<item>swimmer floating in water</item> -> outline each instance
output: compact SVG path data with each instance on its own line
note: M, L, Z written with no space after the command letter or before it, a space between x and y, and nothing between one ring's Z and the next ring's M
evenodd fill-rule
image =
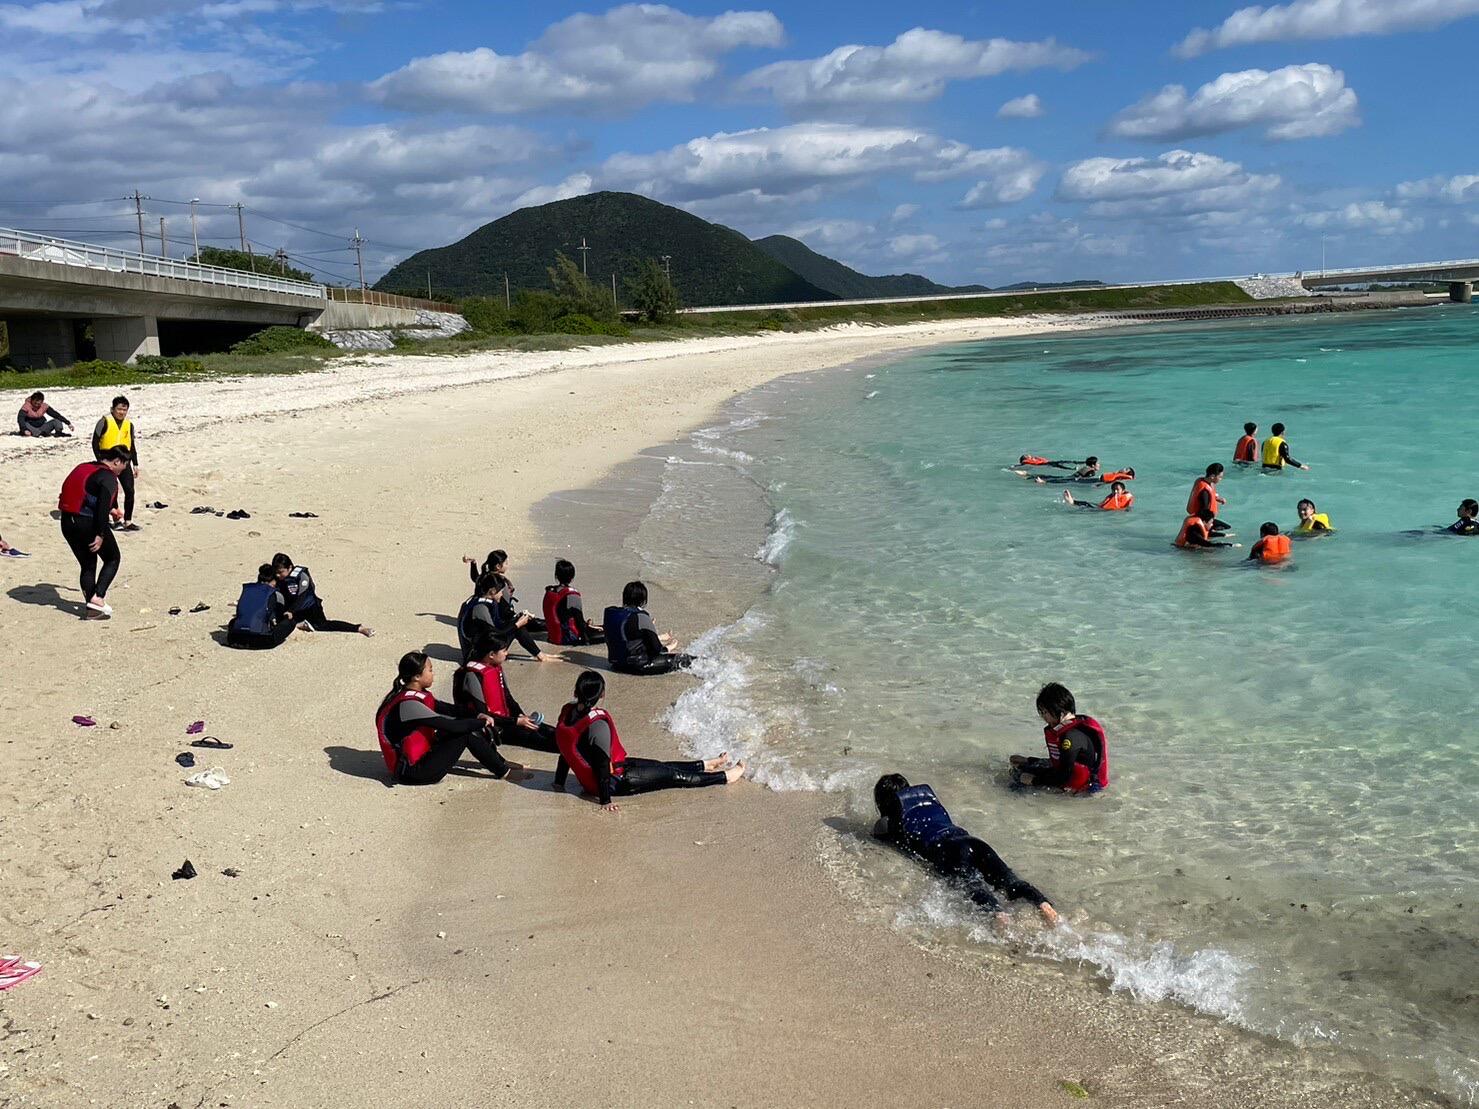
M1025 454L1019 457L1018 465L1025 466L1045 466L1063 469L1081 469L1092 464L1097 468L1097 458L1093 457L1083 460L1052 460L1031 454Z
M1063 499L1066 504L1106 511L1129 511L1133 506L1134 498L1122 481L1115 481L1111 484L1109 494L1101 501L1096 503L1091 500L1076 500L1069 490L1064 490Z
M1095 793L1109 785L1109 768L1106 733L1100 723L1091 716L1077 714L1075 697L1064 685L1053 682L1042 687L1035 702L1038 714L1043 721L1047 758L1012 755L1010 759L1012 782L1017 785L1062 789L1071 793Z
M1301 499L1296 506L1300 522L1294 530L1294 534L1305 537L1329 534L1334 534L1335 529L1331 525L1328 515L1318 512L1313 501L1308 499Z
M1479 535L1479 502L1472 498L1463 500L1457 510L1458 518L1454 524L1450 525L1445 529L1448 533L1465 536Z
M1006 919L998 892L1013 900L1023 900L1035 904L1049 924L1058 924L1058 914L1045 895L1034 886L1017 876L990 845L956 825L929 785L912 786L902 774L886 774L874 786L874 800L882 821L875 835L931 866L935 871L962 889L975 904Z
M1251 547L1247 561L1259 561L1269 564L1280 563L1288 560L1291 552L1291 541L1289 537L1280 533L1278 526L1275 522L1265 522L1260 529L1260 537Z

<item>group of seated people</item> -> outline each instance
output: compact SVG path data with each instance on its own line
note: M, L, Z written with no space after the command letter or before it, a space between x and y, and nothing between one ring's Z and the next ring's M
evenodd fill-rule
M225 642L230 647L259 650L276 648L295 632L353 632L369 637L376 633L366 625L328 618L311 574L306 566L297 565L286 553L276 553L271 561L258 567L257 581L243 584L234 615L228 623Z

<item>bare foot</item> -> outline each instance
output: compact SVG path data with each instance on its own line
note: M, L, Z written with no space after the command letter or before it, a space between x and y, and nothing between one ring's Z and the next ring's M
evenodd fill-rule
M1071 505L1075 504L1075 501L1070 491L1065 490L1062 498L1065 503Z
M358 628L359 634L360 634L366 637L374 637L376 633L372 627L362 625Z
M728 762L728 756L726 751L713 758L704 761L703 765L705 772L712 772L721 768L724 764Z
M1045 921L1051 926L1057 926L1060 921L1060 916L1050 903L1044 902L1039 905L1040 911Z
M726 784L731 784L742 777L746 769L745 763L741 760L724 772L726 777Z
M1034 482L1038 484L1046 484L1045 478L1039 477L1034 477Z
M562 661L562 657L549 652L541 652L536 658L537 662Z

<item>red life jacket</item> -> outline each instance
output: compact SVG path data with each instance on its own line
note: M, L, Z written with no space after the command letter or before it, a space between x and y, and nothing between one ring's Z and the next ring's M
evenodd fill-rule
M1120 511L1127 510L1132 507L1134 500L1133 494L1125 492L1113 492L1098 505L1100 509L1108 511Z
M1176 547L1185 548L1189 545L1187 541L1190 533L1194 530L1198 532L1203 539L1210 539L1209 527L1197 515L1189 515L1184 522L1175 542Z
M506 680L502 667L474 661L466 664L465 669L478 675L481 681L486 714L496 717L506 718L511 715L508 708Z
M561 645L567 642L574 643L579 637L579 629L572 617L562 624L559 618L559 605L569 596L580 596L579 591L568 585L547 587L543 600L543 609L548 643L555 645Z
M1036 466L1049 465L1051 461L1042 457L1030 454L1024 454L1019 459L1019 465L1032 465Z
M1135 476L1134 471L1129 469L1120 471L1111 471L1103 474L1098 478L1099 482L1106 484L1110 484L1116 481L1127 481L1134 480Z
M1292 549L1291 537L1280 534L1260 538L1255 545L1255 550L1261 560L1266 563L1275 563L1284 561L1290 557Z
M86 485L94 473L107 469L99 462L84 462L75 467L64 481L59 495L58 508L61 513L75 515L83 513L88 507ZM104 511L111 511L117 498L117 490L115 486L112 501Z
M416 729L407 736L399 748L389 739L386 729L386 723L391 713L400 705L415 699L435 712L438 704L431 692L403 690L392 697L376 715L377 736L382 754L392 777L396 777L405 767L414 765L428 753L434 741L434 729L428 726Z
M1258 441L1254 436L1245 434L1236 444L1233 458L1234 462L1253 462L1257 460Z
M1046 725L1044 734L1049 760L1055 768L1059 765L1063 752L1062 737L1078 726L1089 733L1099 754L1098 768L1094 771L1077 762L1070 772L1066 789L1074 793L1092 793L1104 788L1109 784L1109 761L1107 739L1103 728L1093 717L1078 715L1072 720L1056 727Z
M1208 508L1215 517L1217 512L1218 500L1216 489L1212 482L1206 477L1200 477L1195 482L1188 500L1186 510L1187 514L1194 515L1201 511L1200 497L1204 488L1208 495Z
M560 754L568 764L585 792L594 795L599 795L599 788L593 769L580 753L577 747L594 721L601 720L607 724L611 732L611 775L616 778L622 773L626 756L613 719L605 710L598 707L591 709L576 721L568 722L574 714L576 706L572 701L562 709L556 729L556 741Z

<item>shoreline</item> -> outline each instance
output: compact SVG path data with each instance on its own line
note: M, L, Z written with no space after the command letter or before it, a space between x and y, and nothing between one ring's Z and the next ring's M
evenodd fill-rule
M1250 1060L1245 1035L1170 1006L1138 1006L1049 966L953 967L844 905L817 862L817 843L840 833L826 799L735 788L635 798L616 819L547 789L551 755L513 756L543 771L523 788L456 775L437 787L387 789L366 721L402 650L439 647L439 691L447 687L447 615L468 589L458 555L507 547L525 607L536 608L550 552L531 517L547 495L587 496L653 444L686 435L737 394L782 376L924 345L1037 331L992 321L982 326L885 329L674 352L605 349L501 360L437 387L438 404L396 405L408 383L328 382L305 426L305 392L275 387L325 376L147 387L133 392L146 432L141 502L159 495L176 506L127 542L114 622L105 629L59 618L75 568L38 516L55 484L50 450L3 469L4 504L38 506L4 531L37 557L12 564L2 629L14 636L16 685L36 693L17 713L11 776L0 788L7 821L0 912L7 948L46 963L42 976L5 994L6 1045L0 1095L27 1104L423 1104L429 1098L500 1104L570 1104L573 1088L602 1103L852 1104L921 1101L1061 1105L1060 1080L1084 1083L1104 1104L1167 1104L1168 1095L1209 1105L1442 1104L1386 1088L1359 1071L1299 1078L1277 1102L1269 1071L1300 1072L1294 1048ZM254 562L280 548L315 568L331 613L375 623L381 638L318 636L260 656L224 651L207 638ZM672 748L652 719L689 678L613 682L612 701L635 753ZM184 747L183 723L199 717L237 749L220 755L234 782L218 795L182 789L171 755ZM587 594L599 605L632 561L608 524L569 538ZM509 677L523 703L549 711L560 704L577 669L567 663L512 664ZM685 641L715 621L660 593L653 608ZM583 445L546 459L544 419L560 410ZM1205 1022L1222 1060L1181 1058L1187 1026ZM247 525L187 515L192 499L253 509ZM159 388L194 394L172 420L154 420L145 407ZM202 597L213 614L170 620L164 609ZM322 520L284 524L286 511L332 505ZM171 884L168 872L189 855L201 878ZM105 727L78 732L66 717L91 709ZM776 350L796 351L804 366L776 366ZM230 443L212 429L236 420Z

